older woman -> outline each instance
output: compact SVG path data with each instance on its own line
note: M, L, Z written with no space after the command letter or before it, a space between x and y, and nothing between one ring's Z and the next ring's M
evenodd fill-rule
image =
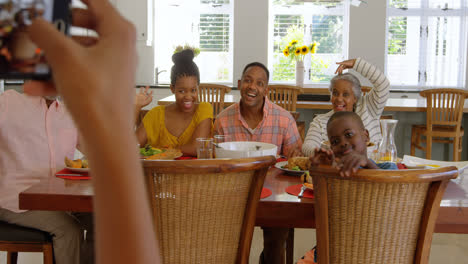
M337 71L338 75L332 79L330 85L331 101L333 110L327 113L317 115L310 124L302 149L303 153L308 156L313 155L315 148L320 147L323 142L328 140L326 125L328 120L333 113L337 111L352 111L357 113L361 118L366 128L369 132L370 142L378 143L381 139L380 125L379 120L389 96L389 90L390 84L388 80L381 71L371 64L360 58L340 62ZM341 74L346 69L353 69L371 81L374 87L370 92L362 96L360 81L353 74L349 73Z

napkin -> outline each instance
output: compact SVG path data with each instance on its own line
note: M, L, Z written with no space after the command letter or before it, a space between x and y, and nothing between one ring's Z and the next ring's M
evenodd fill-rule
M463 173L463 172L468 166L468 161L450 162L444 161L440 161L424 159L421 158L408 155L404 155L402 163L409 167L414 166L422 166L437 167L454 166L458 168L459 174Z
M91 178L88 173L85 172L81 173L72 171L66 168L64 168L56 173L56 177L58 177L64 179L78 180L91 179Z

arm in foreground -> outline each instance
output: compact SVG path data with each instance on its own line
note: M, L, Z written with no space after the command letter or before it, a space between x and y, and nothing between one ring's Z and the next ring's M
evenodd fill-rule
M44 51L54 73L53 78L55 87L63 97L83 137L90 165L93 169L93 173L100 177L92 177L95 194L94 198L97 256L97 263L161 263L141 166L138 158L135 135L133 130L134 122L134 78L136 65L135 28L119 14L107 0L82 1L89 6L87 10L74 10L73 17L74 25L96 30L99 36L99 41L81 38L80 43L86 43L86 47L58 32L53 25L41 19L36 19L29 29L29 34L33 40ZM34 93L37 87L45 86L45 83L33 82L25 85L25 92ZM115 151L115 142L126 151ZM93 71L89 70L88 65L94 65ZM116 96L107 96L111 93Z

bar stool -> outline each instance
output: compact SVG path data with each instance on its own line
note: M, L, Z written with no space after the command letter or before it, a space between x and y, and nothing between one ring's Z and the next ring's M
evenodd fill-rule
M426 152L426 159L431 159L432 149L432 142L453 143L453 161L460 161L462 149L462 138L464 134L464 130L461 126L464 104L465 100L468 96L468 92L460 89L445 89L433 89L421 91L420 95L426 98L427 105L426 108L426 125L413 125L411 139L411 155L415 156L415 147ZM426 137L426 144L424 147L421 143L421 137Z
M16 264L17 262L18 252L43 252L43 264L53 264L53 256L52 239L50 235L46 232L31 228L24 227L2 221L0 221L0 251L7 251L7 264Z

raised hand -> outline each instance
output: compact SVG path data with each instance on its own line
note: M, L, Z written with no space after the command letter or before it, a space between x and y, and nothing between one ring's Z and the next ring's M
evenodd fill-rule
M351 59L340 62L335 63L339 65L335 72L335 74L342 74L344 69L352 69L355 63L356 59Z
M152 102L153 96L152 98L153 91L151 90L149 90L149 86L145 86L147 87L142 87L136 95L135 100L135 105L140 109L146 106Z
M333 152L329 149L321 148L317 148L314 150L314 154L311 158L310 156L311 166L327 165L331 165L333 164L334 156Z
M133 111L135 100L134 82L137 59L136 52L136 31L134 26L122 17L107 0L82 0L89 8L73 10L73 25L94 30L98 33L98 39L88 38L73 39L62 34L51 24L38 17L28 29L29 36L45 53L46 58L52 69L53 75L53 84L35 81L25 84L25 91L33 94L44 93L56 88L63 97L66 105L83 137L87 156L94 175L100 175L92 179L95 195L92 202L96 211L95 222L97 233L96 239L97 263L161 263L148 198L146 192L142 168L137 152L137 142L134 133ZM115 151L116 144L125 151ZM119 255L115 252L126 252Z
M378 168L375 163L368 159L366 155L362 155L357 153L351 153L342 157L337 161L340 172L341 177L348 177L356 173L359 168L374 169L378 169Z

